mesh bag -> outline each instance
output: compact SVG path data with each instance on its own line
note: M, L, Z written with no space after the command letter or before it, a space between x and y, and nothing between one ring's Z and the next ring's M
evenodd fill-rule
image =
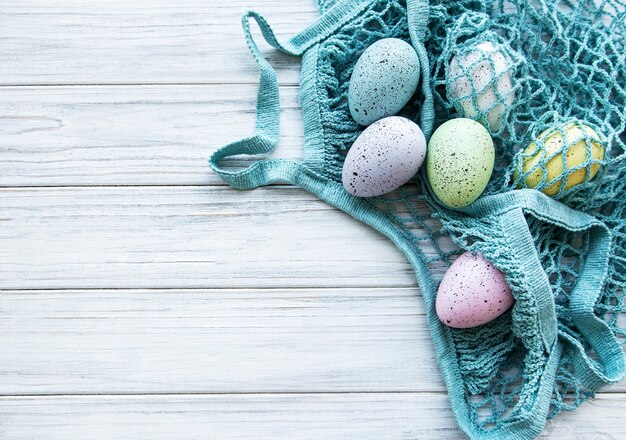
M383 233L405 254L414 268L427 310L427 317L439 364L459 426L472 439L524 439L537 437L548 419L565 410L574 410L599 388L622 379L625 370L620 313L625 310L624 289L626 282L626 59L626 17L621 0L590 1L524 0L475 2L468 0L317 0L322 15L314 24L284 44L278 42L266 21L254 11L245 14L243 24L248 44L261 69L255 135L220 148L211 158L211 166L231 187L248 189L276 182L287 182L303 188ZM496 152L496 165L490 182L482 197L463 210L447 210L436 202L422 173L398 190L381 197L362 199L349 195L340 183L344 155L363 129L352 120L346 99L351 72L361 52L375 41L392 36L412 42L422 65L422 85L400 114L417 121L428 139L434 127L460 114L479 120L492 131ZM504 273L517 301L512 309L492 322L470 329L452 329L441 324L435 313L435 292L443 274L457 255L468 250L480 252ZM296 160L261 158L246 169L229 169L226 157L241 154L257 155L270 152L278 142L278 85L275 73L262 56L250 34L249 19L256 20L265 39L277 49L302 57L301 100L305 132L304 159ZM488 71L490 80L475 81L473 71ZM475 48L488 41L492 57Z

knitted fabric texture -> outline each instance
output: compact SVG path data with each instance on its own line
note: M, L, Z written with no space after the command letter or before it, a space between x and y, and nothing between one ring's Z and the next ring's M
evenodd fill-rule
M283 45L277 41L264 18L250 11L243 19L249 45L261 68L256 135L221 148L211 159L212 168L234 188L247 189L276 182L289 182L311 192L389 237L406 255L416 272L438 361L459 426L472 439L529 439L539 435L546 421L564 410L574 410L603 386L620 380L626 370L622 345L626 333L617 320L625 310L626 262L626 17L622 1L501 0L481 2L470 0L317 0L322 15L312 26ZM444 208L432 197L424 172L398 190L381 197L360 199L347 194L341 184L341 171L346 152L363 129L351 119L346 99L351 72L362 51L380 38L397 37L413 43L422 64L422 85L400 114L418 122L428 139L434 128L457 115L463 103L449 95L451 77L447 76L453 57L467 53L479 42L489 41L503 53L508 68L500 73L487 58L476 58L472 64L487 63L496 82L504 73L512 74L514 99L498 93L490 108L480 108L478 101L484 89L473 89L465 99L478 109L477 118L486 123L489 111L501 103L508 107L502 125L492 133L496 150L496 168L484 195L466 209L455 211ZM479 252L504 273L517 301L511 310L493 321L472 329L453 329L440 324L435 312L436 287L455 256L467 250ZM261 55L250 33L249 17L257 21L267 42L283 51L303 57L301 99L305 125L305 152L303 160L262 159L243 170L228 168L224 159L231 155L268 153L278 142L278 87L275 73ZM551 132L563 136L564 148L556 154L537 156ZM567 152L575 145L582 149L584 162L567 168ZM593 129L601 138L593 138L586 132L570 140L566 130L584 125ZM584 175L582 184L566 189L566 182L575 172ZM562 163L559 176L549 176L548 165L553 159ZM525 189L530 175L539 176L535 189ZM600 159L591 153L599 143L605 152ZM537 159L530 170L521 166L530 156ZM470 74L466 65L460 75Z

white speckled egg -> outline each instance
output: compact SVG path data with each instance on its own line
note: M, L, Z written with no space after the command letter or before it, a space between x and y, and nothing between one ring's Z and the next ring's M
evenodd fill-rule
M354 143L348 153L343 166L342 179L343 185L348 193L361 197L371 197L380 195L394 190L406 183L416 174L423 162L426 155L426 143L424 135L419 126L404 117L392 116L377 121L364 130Z
M388 38L377 41L366 49L356 63L349 83L348 100L350 112L354 120L361 125L368 125L384 117L395 115L407 104L417 87L420 75L419 60L415 51L411 45L400 39Z
M453 58L447 72L448 95L453 101L456 109L461 116L478 120L486 124L487 128L493 133L500 130L514 100L514 94L512 79L512 62L504 50L496 47L490 42L483 42L468 51Z
M488 183L494 167L495 155L493 140L483 125L473 120L465 118L456 118L448 121L440 126L433 134L428 144L427 167L427 177L433 191L441 203L451 208L464 208L473 202L482 194Z
M436 313L442 323L455 328L470 328L486 323L501 315L509 309L515 301L511 291L502 273L478 253L474 255L470 252L466 252L457 258L445 274L439 287L436 299Z

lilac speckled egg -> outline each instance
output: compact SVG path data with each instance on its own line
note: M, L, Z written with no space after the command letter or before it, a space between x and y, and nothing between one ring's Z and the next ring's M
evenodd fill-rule
M387 38L378 41L367 48L360 57L355 66L349 83L348 98L349 109L354 120L361 125L368 125L379 119L394 115L400 111L408 102L418 86L420 75L420 65L418 57L412 46L403 40L395 38Z
M425 158L427 149L424 134L418 125L403 117L393 116L375 122L363 131L353 144L347 155L343 166L342 179L344 188L351 194L361 197L374 197L395 190L407 182L417 173Z
M498 317L510 308L515 301L502 273L478 253L474 255L470 252L466 252L457 258L445 274L439 287L436 300L436 311L439 318L446 325L455 328L471 328L488 322Z

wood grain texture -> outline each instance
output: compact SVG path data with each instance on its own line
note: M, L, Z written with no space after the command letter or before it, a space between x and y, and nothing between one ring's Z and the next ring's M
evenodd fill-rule
M288 187L277 187L238 192L226 187L103 187L74 188L0 189L0 262L0 289L96 288L153 288L324 287L376 286L400 287L415 286L414 275L405 257L382 235L301 190Z
M31 440L45 433L46 440L62 440L78 438L86 440L101 440L117 438L130 438L134 440L171 439L189 440L198 439L252 439L256 440L299 439L400 439L433 438L461 439L444 395L382 394L346 394L288 395L273 394L269 395L253 395L98 397L18 398L0 399L0 434L4 440Z
M62 440L78 438L85 440L105 440L114 438L186 440L203 439L305 440L314 439L338 440L342 439L395 440L431 439L446 440L459 440L466 437L457 429L446 395L437 393L369 393L363 394L289 394L174 396L66 396L44 398L0 398L0 434L4 440L30 440L41 437L44 432L46 440ZM626 397L622 395L602 395L574 413L566 413L548 424L539 438L580 440L597 439L623 439L623 412L626 407Z
M0 186L117 185L223 185L222 181L208 167L208 158L216 148L254 133L256 85L208 85L193 86L17 87L3 88L0 104ZM281 87L281 139L273 157L301 158L303 154L303 126L297 87ZM252 159L230 161L231 166L248 166Z
M13 0L0 3L0 95L0 383L0 436L1 440L134 439L463 439L451 412L426 326L423 304L412 270L402 254L383 236L300 190L279 186L242 193L226 188L209 169L206 159L217 147L253 133L258 69L246 46L240 22L243 11L252 7L263 13L283 40L306 26L317 16L313 0L178 0L62 0ZM542 438L622 438L626 385L621 382L572 414L563 414L545 429ZM257 39L268 60L277 68L281 87L281 141L273 157L302 157L303 129L298 100L299 59L278 53ZM230 165L247 166L251 158L239 158Z
M64 84L249 83L257 83L259 70L247 49L241 26L241 15L249 8L257 9L270 21L280 39L285 39L302 30L318 16L314 0L301 0L295 3L290 0L231 0L227 2L215 0L111 0L106 2L95 0L67 0L60 2L51 2L44 0L14 0L1 2L0 11L2 30L2 70L0 84L23 85ZM299 75L299 65L291 56L283 55L263 44L262 48L268 59L280 72L280 81L296 85Z
M0 345L8 355L0 364L0 395L37 394L290 392L444 391L417 288L379 289L330 289L175 290L123 290L0 292Z
M0 395L75 394L309 392L446 392L439 373L426 321L424 305L417 288L329 288L322 289L107 290L19 291L0 291L0 345L7 355L0 365ZM626 382L622 382L607 390L614 393L626 390Z

